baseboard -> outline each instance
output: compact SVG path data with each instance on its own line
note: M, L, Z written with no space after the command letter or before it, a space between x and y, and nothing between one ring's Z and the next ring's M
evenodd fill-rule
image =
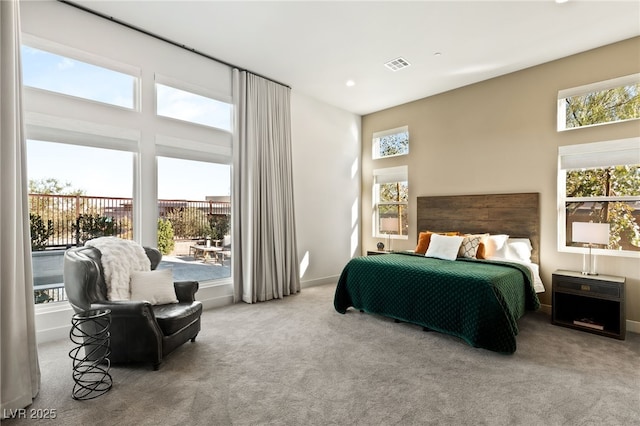
M550 315L551 315L552 311L551 309L551 305L543 304L541 304L539 310L544 313Z
M640 322L638 321L627 320L626 323L626 328L627 332L639 333L640 335Z
M340 276L336 275L335 276L331 276L320 278L309 280L307 280L301 281L301 287L302 289L311 287L316 286L328 284L336 284Z

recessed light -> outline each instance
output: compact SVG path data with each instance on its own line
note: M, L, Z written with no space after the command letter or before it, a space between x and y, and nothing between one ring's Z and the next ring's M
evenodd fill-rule
M356 83L352 80L347 80L346 82L346 86L351 87L353 87L355 84Z
M434 52L434 54L432 54L436 57L438 57L442 56L442 53L440 52Z

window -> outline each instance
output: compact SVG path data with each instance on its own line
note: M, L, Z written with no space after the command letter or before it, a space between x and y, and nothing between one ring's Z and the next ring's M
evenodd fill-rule
M608 223L610 228L609 243L607 247L603 247L603 254L615 254L625 256L640 257L640 138L629 139L560 147L559 152L558 192L559 196L559 251L569 251L579 243L572 243L571 229L574 222Z
M409 152L409 134L407 126L397 128L373 133L373 159L383 158L403 155L407 155Z
M133 239L133 153L129 152L34 140L27 140L27 155L29 187L29 206L35 303L55 302L65 300L62 271L64 250L69 247L84 244L87 240L102 236L113 235L127 239Z
M137 78L130 75L35 48L23 45L21 49L22 60L25 65L23 69L23 84L27 86L117 106L134 109L136 102L136 92Z
M219 101L215 99L172 87L162 84L156 84L157 108L157 114L162 116L217 128L229 131L231 130L231 118L232 108L231 104Z
M159 268L172 268L175 281L186 280L207 281L231 277L231 213L230 194L231 169L230 165L158 156L158 248L163 252L163 258Z
M374 192L373 196L375 213L374 236L379 237L395 236L397 238L407 239L408 223L407 213L408 199L408 170L407 166L396 167L374 170Z
M617 122L640 118L640 73L628 76L560 91L558 95L558 131L566 130L588 126Z

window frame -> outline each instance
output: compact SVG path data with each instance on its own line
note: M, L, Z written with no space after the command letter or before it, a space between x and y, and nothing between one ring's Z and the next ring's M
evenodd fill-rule
M375 238L386 238L403 240L408 239L408 220L407 225L406 233L402 234L392 234L382 233L379 227L380 218L379 217L379 207L383 205L396 206L404 206L404 212L408 215L409 198L406 202L395 201L395 202L380 201L380 191L379 189L381 182L377 181L379 176L386 176L385 180L391 178L404 180L394 180L381 183L406 182L408 192L409 185L408 172L408 165L377 169L373 170L373 181L372 190L373 212L372 235ZM400 216L397 220L401 221Z
M404 125L399 127L382 131L374 132L372 138L372 159L374 160L390 158L397 157L409 154L409 145L410 139L408 126ZM407 147L406 152L390 155L380 155L380 145L379 140L383 137L403 133L407 133Z
M574 145L560 146L558 150L557 197L557 248L559 252L563 252L584 254L584 247L567 246L567 224L566 206L568 202L629 201L635 201L640 200L640 196L606 196L584 197L566 197L566 171L575 170L580 168L589 169L608 166L603 163L602 158L628 158L632 160L626 160L626 164L640 164L640 137ZM640 258L640 251L618 250L613 249L593 248L592 252L598 255L620 257ZM579 167L583 164L587 167Z
M566 99L575 96L579 96L587 94L626 86L632 84L636 84L640 83L640 73L637 73L629 75L575 87L561 90L558 91L557 104L557 131L560 132L593 127L637 120L640 120L640 117L622 120L605 122L576 127L566 127Z

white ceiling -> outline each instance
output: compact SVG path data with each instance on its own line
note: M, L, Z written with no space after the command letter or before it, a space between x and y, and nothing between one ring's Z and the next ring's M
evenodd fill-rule
M80 0L75 3L169 39L206 54L291 86L294 90L354 113L363 115L608 44L640 35L640 0L614 1L569 1L560 5L553 0L519 1L320 1L314 2L292 1L277 2L265 1L108 1ZM398 57L404 57L412 66L395 72L385 68L384 63ZM345 85L349 78L356 83L352 88Z

